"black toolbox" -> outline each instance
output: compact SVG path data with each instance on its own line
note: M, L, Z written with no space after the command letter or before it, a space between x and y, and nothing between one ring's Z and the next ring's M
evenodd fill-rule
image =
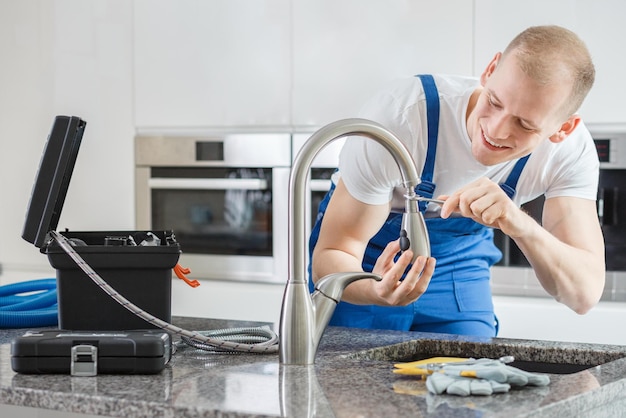
M85 128L86 122L75 116L57 116L47 140L31 195L22 236L46 254L52 267L56 268L59 315L59 328L75 330L124 330L154 328L151 324L138 317L120 305L95 284L50 236L49 232L56 229ZM171 322L171 291L172 269L177 263L180 255L180 248L172 231L101 231L79 232L66 230L61 234L69 240L73 248L107 283L128 300L152 315L167 322Z
M13 340L11 344L11 366L14 371L25 374L45 374L49 373L70 374L74 376L94 376L100 374L155 374L162 371L171 358L171 340L168 333L154 330L142 331L89 332L54 330L45 330L41 331L31 331Z

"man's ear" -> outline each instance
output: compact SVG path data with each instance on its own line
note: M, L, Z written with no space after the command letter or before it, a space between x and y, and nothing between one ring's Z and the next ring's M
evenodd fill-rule
M484 86L488 78L493 74L502 55L502 54L503 53L499 52L495 54L495 55L481 75L480 80L482 86Z
M548 138L552 143L557 143L561 142L574 131L581 121L581 117L578 115L572 115L563 123L558 131Z

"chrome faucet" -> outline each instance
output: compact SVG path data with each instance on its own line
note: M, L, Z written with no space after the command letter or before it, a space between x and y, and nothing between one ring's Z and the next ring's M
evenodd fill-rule
M420 182L415 164L408 150L396 136L379 124L365 119L346 119L330 123L313 134L306 142L296 157L291 170L289 185L289 276L283 297L279 331L280 336L279 355L281 364L305 365L314 363L315 355L322 335L346 286L357 280L368 278L380 281L382 277L372 273L362 272L350 272L334 273L324 277L317 282L315 292L310 296L308 284L306 262L306 241L305 214L307 181L311 165L318 152L329 143L339 138L350 135L357 135L372 139L384 146L397 162L406 192L405 196L406 202L402 222L400 243L402 250L412 249L415 258L420 255L430 256L430 245L423 216L419 211L417 199L414 189Z

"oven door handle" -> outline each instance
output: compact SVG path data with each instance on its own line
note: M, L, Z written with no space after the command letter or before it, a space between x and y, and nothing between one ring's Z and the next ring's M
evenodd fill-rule
M264 179L232 179L228 178L220 179L192 178L150 178L148 184L150 189L204 190L264 190L268 189L268 182Z
M312 179L309 183L310 190L314 192L326 192L330 190L331 184L331 180L329 179Z

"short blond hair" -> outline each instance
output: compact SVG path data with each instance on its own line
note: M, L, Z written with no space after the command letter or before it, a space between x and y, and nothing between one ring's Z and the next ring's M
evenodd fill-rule
M515 55L521 68L529 77L542 84L549 84L558 80L567 79L571 80L571 93L560 111L565 119L578 111L595 80L595 70L590 53L582 40L573 32L560 26L550 25L547 26L533 26L523 31L512 40L503 53L502 59L511 54Z

